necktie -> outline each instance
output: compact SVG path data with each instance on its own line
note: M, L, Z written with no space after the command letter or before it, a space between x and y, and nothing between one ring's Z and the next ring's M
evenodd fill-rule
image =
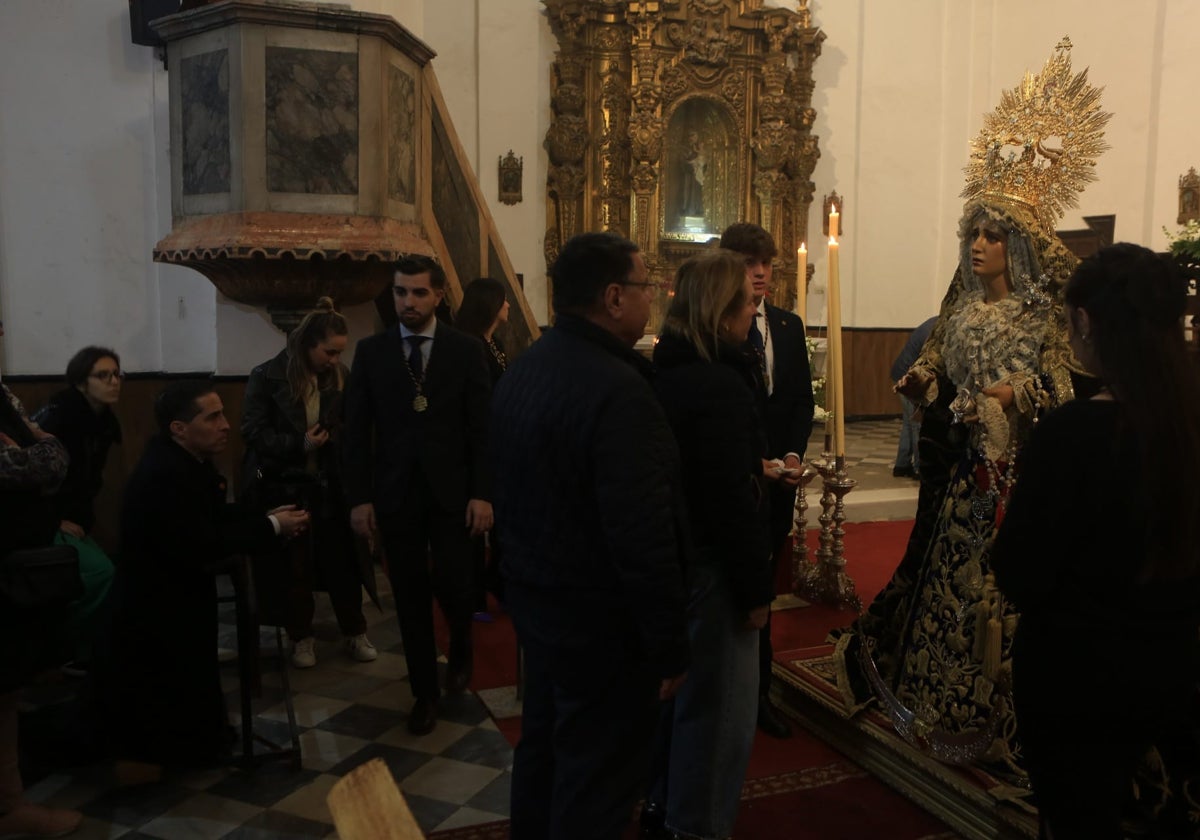
M763 335L758 326L758 320L760 315L756 314L751 324L747 339L753 349L761 358L765 353L765 345Z
M760 377L762 386L768 395L771 393L771 376L766 357L764 336L759 328L758 321L762 313L756 313L748 333L747 342L752 349L759 366Z
M418 335L411 335L406 338L410 345L410 351L408 357L408 364L411 372L417 382L421 382L423 378L424 366L424 360L422 352L422 343L427 340L427 337Z

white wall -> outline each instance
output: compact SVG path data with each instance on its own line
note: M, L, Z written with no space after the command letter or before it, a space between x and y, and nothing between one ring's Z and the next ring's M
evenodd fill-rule
M83 3L60 0L11 0L0 4L0 302L6 325L4 369L10 373L61 373L70 354L88 342L113 345L131 370L164 368L162 326L167 305L161 295L170 294L170 309L181 296L185 317L170 321L172 360L184 366L210 368L214 305L211 285L190 282L190 272L153 265L148 258L153 245L170 227L166 153L165 72L150 50L130 44L127 4L116 0Z
M1194 0L1150 0L1134 5L1108 0L810 0L814 20L829 36L816 66L817 128L822 156L814 173L818 197L834 188L847 198L842 264L846 322L856 326L914 326L934 311L952 273L963 166L981 118L1027 69L1038 69L1063 33L1072 36L1074 65L1106 88L1104 107L1114 113L1098 178L1063 224L1082 227L1082 215L1117 214L1117 237L1163 249L1162 225L1175 225L1177 176L1200 163L1195 79L1200 78L1200 4ZM282 346L282 337L262 314L223 300L197 272L151 263L150 249L170 228L166 73L150 49L129 44L127 3L122 0L3 0L0 4L0 316L6 322L0 364L7 374L58 374L73 350L91 341L115 345L129 370L209 370L241 374ZM547 318L544 259L546 156L541 144L549 121L549 64L556 48L539 0L353 0L355 9L393 15L438 52L434 63L452 118L537 316ZM524 202L510 207L497 203L496 160L510 149L525 160ZM813 213L810 255L820 282L825 270L817 217ZM363 333L373 322L369 305L347 313ZM813 323L821 323L821 296L812 298Z
M437 52L433 65L456 131L480 184L515 271L523 275L525 294L539 323L547 323L549 314L543 244L545 232L545 188L549 161L542 144L549 122L549 67L556 47L547 19L536 0L430 0L426 13L425 41ZM507 206L498 201L498 160L510 150L523 160L523 202Z
M1061 227L1083 228L1083 215L1117 215L1116 238L1165 250L1162 225L1175 226L1178 176L1200 162L1200 112L1196 111L1195 79L1200 77L1200 51L1195 49L1195 33L1200 30L1200 4L1192 0L1152 0L1134 5L1088 0L912 0L903 4L879 0L811 0L813 20L829 36L815 68L817 123L822 155L813 176L819 198L834 188L847 199L841 258L846 323L856 326L913 326L934 313L954 270L956 228L961 209L962 169L984 114L995 107L1003 90L1017 86L1025 70L1038 71L1062 35L1071 36L1073 69L1088 69L1091 82L1104 88L1103 107L1114 114L1105 136L1112 148L1098 161L1097 180L1081 196L1079 208L1068 212ZM827 262L819 244L808 256L816 265L816 282L824 283ZM809 306L815 324L823 323L822 295ZM810 241L820 241L818 214L813 214Z

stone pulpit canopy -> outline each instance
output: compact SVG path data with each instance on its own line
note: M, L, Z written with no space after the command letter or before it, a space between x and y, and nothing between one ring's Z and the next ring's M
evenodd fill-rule
M278 0L225 0L160 19L154 26L168 43L173 230L155 247L155 260L194 267L230 299L265 309L285 331L322 295L330 295L341 307L370 301L389 289L394 261L405 254L433 255L446 267L451 303L460 301L462 285L485 273L505 283L514 314L507 338L518 349L535 337L537 328L445 110L430 61L435 53L390 16L351 11L344 6Z

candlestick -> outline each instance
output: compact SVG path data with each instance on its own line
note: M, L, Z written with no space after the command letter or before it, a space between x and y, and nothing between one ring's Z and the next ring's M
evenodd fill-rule
M828 335L827 394L832 388L832 397L829 401L834 408L834 455L840 457L845 455L844 398L843 367L840 297L839 244L831 234L829 246L828 314ZM836 220L836 211L830 213L831 226Z
M831 204L831 209L829 215L829 235L834 239L840 236L840 229L839 224L840 216L836 204Z
M797 276L796 307L795 314L800 317L802 321L807 322L807 252L806 243L802 243L798 249L797 264Z

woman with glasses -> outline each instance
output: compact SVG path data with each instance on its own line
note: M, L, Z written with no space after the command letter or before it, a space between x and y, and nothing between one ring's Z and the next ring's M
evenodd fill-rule
M121 427L114 410L120 398L123 378L118 355L108 347L88 346L77 352L68 363L65 376L68 387L57 393L32 418L42 429L58 438L66 448L70 459L67 475L55 496L60 532L57 541L73 545L78 552L85 591L83 597L73 604L68 624L64 629L74 657L62 670L70 676L84 676L90 659L92 630L97 612L107 597L112 585L113 563L92 537L96 521L94 502L103 485L103 475L110 447L121 440Z
M375 661L378 652L366 636L366 622L362 607L362 586L370 570L360 569L342 488L340 457L341 407L343 388L348 372L340 360L348 340L348 325L329 297L322 297L289 335L285 349L252 371L247 385L241 431L246 447L244 466L244 498L266 510L285 504L296 504L309 511L312 526L306 538L292 541L281 552L281 575L269 585L257 586L265 620L282 624L293 642L292 666L306 669L316 664L313 592L317 589L328 590L348 657L360 662ZM267 570L269 564L255 564L256 573Z
M670 831L691 838L731 837L757 720L759 671L758 656L759 630L764 627L773 595L769 571L765 501L760 483L765 442L761 435L753 391L756 360L742 350L756 310L742 255L719 249L686 261L677 272L676 287L653 357L659 372L655 387L679 446L693 551L685 571L689 597L688 628L693 660L687 678L661 720L652 782L642 820L647 831L668 837Z

